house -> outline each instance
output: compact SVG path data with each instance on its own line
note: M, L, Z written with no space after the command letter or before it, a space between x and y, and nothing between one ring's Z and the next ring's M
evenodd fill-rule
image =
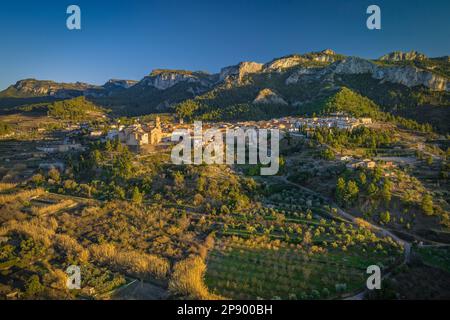
M100 130L93 130L95 131L91 131L89 134L90 137L99 137L103 135L103 132Z
M161 141L163 136L159 117L157 117L155 127L147 126L145 128L140 124L135 124L118 131L117 137L118 137L120 142L124 143L129 146L141 146L149 144L153 145L157 144ZM109 133L110 136L115 136L115 133L112 129Z
M352 163L350 163L346 164L346 167L350 169L363 168L371 169L375 168L376 164L375 162L369 159L364 159L363 161L359 161Z
M376 163L373 161L369 161L367 162L363 162L365 163L365 167L369 169L372 169L376 167Z
M392 161L388 161L381 166L384 168L395 168L396 166Z
M130 146L140 146L148 144L149 140L148 137L148 133L146 132L139 126L140 127L132 128L127 132L126 139L125 143Z

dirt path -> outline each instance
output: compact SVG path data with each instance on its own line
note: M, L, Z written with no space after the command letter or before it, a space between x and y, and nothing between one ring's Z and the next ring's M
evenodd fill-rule
M110 293L110 298L113 300L159 300L167 298L168 294L165 289L152 283L138 280L139 279L134 279L129 283L123 286Z
M411 254L411 243L408 242L402 239L390 231L384 228L366 221L370 227L374 232L380 236L386 237L390 237L397 242L403 246L404 250L404 258L401 264L396 267L396 268L409 262ZM280 180L287 184L294 186L303 190L309 193L316 195L320 197L329 203L337 209L337 214L341 217L350 222L357 223L357 218L342 209L338 206L330 199L321 195L310 189L294 182L290 181L284 176L275 176L271 178L274 178ZM367 289L365 289L360 292L352 296L345 299L346 300L363 300L366 293ZM390 276L392 271L382 276L382 279L386 278Z
M284 176L276 176L275 178L281 180L287 184L289 184L299 188L307 192L315 195L322 198L330 204L337 209L337 214L350 222L357 223L357 218L343 210L332 201L332 199L327 198L308 188L294 182L290 181ZM410 245L410 243L402 239L390 231L379 226L371 223L367 221L371 228L379 234L386 237L390 237L394 240L405 246L406 245Z

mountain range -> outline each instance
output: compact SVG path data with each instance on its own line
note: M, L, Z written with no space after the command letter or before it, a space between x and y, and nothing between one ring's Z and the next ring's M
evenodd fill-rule
M321 51L303 54L294 54L274 59L266 63L248 62L241 62L235 65L222 68L219 73L213 74L197 71L156 69L139 81L113 79L100 86L80 82L72 83L61 83L31 79L21 80L0 93L0 108L13 108L23 104L69 99L83 95L94 102L111 109L115 115L139 115L157 112L171 112L181 103L188 103L194 114L210 120L218 118L238 118L255 116L293 114L306 114L320 111L320 102L324 101L344 87L376 103L382 110L432 124L439 129L447 131L450 101L450 56L431 58L419 52L392 52L374 60L338 54L331 49Z

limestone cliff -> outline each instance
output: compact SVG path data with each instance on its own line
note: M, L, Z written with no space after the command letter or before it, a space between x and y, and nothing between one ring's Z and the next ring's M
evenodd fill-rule
M365 59L354 57L348 57L325 68L303 68L298 70L289 76L286 81L287 85L296 83L300 81L304 78L308 80L313 79L317 80L332 76L334 74L363 74L367 73L376 79L404 85L410 87L422 85L434 91L450 91L450 83L447 78L428 71L422 70L412 66L381 66Z
M109 80L102 86L106 89L111 89L122 88L126 89L137 83L139 81L131 80L112 79Z
M263 64L258 63L254 62L242 62L236 65L227 67L221 69L219 77L220 81L228 80L235 81L240 84L243 80L246 75L259 72L263 69Z
M18 96L52 96L58 98L70 98L75 96L82 95L84 91L90 88L96 88L97 86L92 85L80 82L72 83L58 83L53 81L47 80L26 79L18 81L15 85L9 87L7 90L14 92L13 95Z
M283 105L287 105L288 103L280 96L276 93L270 89L265 89L261 90L258 95L254 100L253 103L256 104L266 104Z
M309 53L301 55L296 54L283 57L275 59L268 63L264 64L264 71L269 72L275 71L280 72L284 71L286 69L298 66L308 65L314 62L325 63L331 63L336 61L337 59L336 53L332 49L328 49L318 52Z
M154 87L160 90L165 90L181 82L196 83L206 86L210 85L209 75L204 73L197 72L193 72L181 70L162 70L158 69L153 71L150 75L144 78L140 82L141 84Z
M419 60L423 60L427 59L427 56L423 54L416 51L405 52L399 51L395 51L380 57L380 59L378 60L385 61L406 61Z

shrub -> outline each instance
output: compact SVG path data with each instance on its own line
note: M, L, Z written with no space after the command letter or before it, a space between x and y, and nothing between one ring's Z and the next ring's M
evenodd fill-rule
M169 270L170 266L169 262L166 259L153 255L141 253L134 251L122 251L113 245L114 244L108 244L95 245L91 246L90 251L92 257L100 263L109 265L121 271L127 272L142 279L153 276L159 278L165 278Z
M174 294L179 294L187 297L191 299L199 299L206 300L221 298L208 292L208 289L204 283L204 277L206 269L206 266L203 260L198 256L191 256L184 260L180 261L175 265L173 273L169 283L169 291Z

